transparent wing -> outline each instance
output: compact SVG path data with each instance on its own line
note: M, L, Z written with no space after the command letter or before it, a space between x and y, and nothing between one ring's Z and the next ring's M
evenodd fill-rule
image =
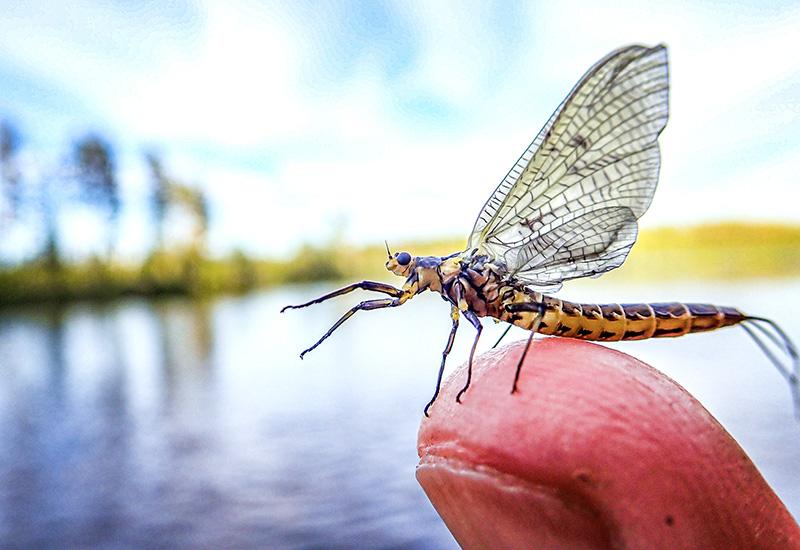
M635 242L638 230L636 218L630 209L623 208L604 208L581 215L555 227L519 250L518 261L526 266L524 276L538 284L552 285L562 280L602 273L620 265L624 260L630 248ZM552 280L552 273L558 273L558 280Z
M649 207L657 182L660 165L660 155L657 139L668 119L668 73L666 47L660 45L653 48L630 46L614 51L591 68L562 103L485 204L469 238L469 250L475 249L504 265L509 274L533 285L553 285L567 279L602 273L622 264L636 238L637 220Z

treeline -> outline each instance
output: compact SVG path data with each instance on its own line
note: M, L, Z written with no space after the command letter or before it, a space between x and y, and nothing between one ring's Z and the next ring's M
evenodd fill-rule
M229 293L246 292L256 288L279 284L340 278L342 274L329 259L330 253L321 249L305 249L302 255L286 261L254 260L237 251L226 258L214 259L191 253L161 253L151 255L142 265L100 262L95 258L85 261L62 265L57 269L51 269L45 262L30 262L0 270L0 307L19 304L65 302L80 300L111 300L129 296L155 297L168 295L201 296L224 292Z
M304 247L288 260L256 260L236 252L223 259L210 259L201 255L164 253L151 255L143 265L107 264L94 259L72 264L53 271L40 261L0 270L0 307L15 304L85 299L104 300L128 296L153 296L169 294L200 296L221 292L242 292L273 285L327 281L374 279L397 283L397 278L385 271L386 251L382 245L358 248L340 245L332 247ZM774 225L737 224L714 224L681 229L669 228L643 231L629 258L622 267L603 276L603 283L655 282L689 280L723 281L760 278L768 279L800 276L800 228ZM462 248L465 244L458 239L437 242L405 243L397 248L419 255L446 255Z
M350 274L347 267L360 263L352 257L363 255L352 250L305 246L292 257L282 261L252 258L237 250L222 258L210 257L206 246L211 212L209 201L199 186L186 183L171 174L157 152L142 152L137 169L146 175L137 177L135 190L120 180L120 161L112 142L99 134L86 135L68 146L60 159L47 168L40 159L33 158L18 127L6 121L0 122L0 306L26 303L116 299L123 296L200 295L221 292L240 292L268 285L336 279ZM132 217L142 230L134 235L129 231ZM131 251L132 235L137 246Z
M40 263L52 270L60 269L63 265L84 262L89 255L97 263L109 264L124 257L125 251L119 250L121 214L125 206L119 178L117 155L110 141L97 134L89 134L73 143L68 152L50 166L44 166L41 160L33 160L30 152L23 154L23 138L17 127L4 120L0 125L0 266L17 267L21 264ZM154 228L148 251L153 255L178 249L198 254L204 253L209 220L209 211L206 197L200 188L180 181L165 170L161 157L156 152L147 152L141 159L148 173L144 181L145 189L138 190L136 207L148 218L145 226ZM64 231L82 224L85 243L92 243L79 252L71 251ZM183 224L191 228L181 240L168 242L165 229L169 219L178 216ZM72 241L81 239L73 234Z
M209 225L208 199L199 187L181 181L166 170L161 156L154 151L143 153L140 162L146 173L138 189L124 193L120 182L118 157L112 142L98 134L89 134L75 141L59 159L47 165L24 148L24 139L18 127L4 120L0 125L0 304L91 298L111 298L129 294L198 293L220 287L239 288L257 283L259 270L241 254L233 254L230 259L211 261L206 256L206 242ZM121 248L121 223L125 209L145 231L137 235L137 253ZM169 231L177 223L182 231Z
M397 282L385 269L386 251L383 244L360 248L340 244L335 246L303 246L291 257L284 260L254 259L237 251L225 258L215 259L195 253L178 253L164 252L152 255L141 265L103 262L95 258L62 266L56 270L49 269L44 262L32 262L0 270L0 307L21 304L83 300L110 300L128 296L144 296L149 297L165 295L203 296L218 293L239 293L269 286L369 278ZM446 255L464 244L459 241L439 241L423 243L405 243L402 248L421 255Z

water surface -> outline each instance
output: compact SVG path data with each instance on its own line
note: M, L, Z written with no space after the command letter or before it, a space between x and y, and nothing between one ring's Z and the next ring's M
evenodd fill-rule
M314 342L356 299L356 295L280 315L279 308L320 295L328 286L307 286L202 302L134 300L100 306L42 307L0 312L0 541L11 546L55 548L266 548L457 548L415 480L416 436L422 408L431 395L441 351L450 328L449 307L435 295L419 296L402 308L358 314L302 362L297 353ZM800 432L784 382L742 330L735 328L708 334L614 346L660 368L694 393L736 437L797 518L800 514ZM799 342L800 281L774 283L612 288L591 281L562 296L576 300L620 301L677 299L716 302L774 318ZM450 361L453 368L465 359L474 334L468 324L462 328ZM502 329L488 321L482 348L488 347Z

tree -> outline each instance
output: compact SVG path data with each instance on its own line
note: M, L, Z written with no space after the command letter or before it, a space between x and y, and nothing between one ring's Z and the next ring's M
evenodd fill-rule
M170 202L169 182L164 172L163 165L160 157L151 152L146 155L146 161L150 169L150 176L152 187L151 204L156 226L156 250L164 250L164 228L166 212Z
M195 186L190 186L167 175L164 169L160 157L153 153L149 153L145 156L149 167L152 187L151 202L157 229L157 249L162 251L165 246L165 221L168 213L172 208L191 215L193 226L190 245L194 251L200 253L204 252L209 220L208 202L203 192Z
M98 136L90 135L76 144L74 160L79 180L90 201L103 206L107 212L107 257L111 258L118 234L118 223L120 206L119 189L116 177L116 168L112 148L107 142Z
M20 172L18 160L18 152L21 140L19 133L15 127L7 121L3 121L0 125L0 193L4 194L9 203L10 216L13 220L17 217L20 204Z
M46 267L52 272L60 271L62 264L59 244L58 219L58 211L60 210L61 196L58 192L59 184L63 184L63 180L57 172L43 178L39 193L38 208L40 212L44 226L45 238L44 248L41 252L41 257L44 261Z

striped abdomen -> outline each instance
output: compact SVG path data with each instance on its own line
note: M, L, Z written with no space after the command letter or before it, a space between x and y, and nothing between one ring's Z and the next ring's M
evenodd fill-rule
M672 302L668 303L610 304L601 305L572 303L541 294L541 301L546 311L537 331L544 334L601 341L635 340L656 337L675 337L694 332L702 332L737 324L747 317L734 308L702 304ZM512 323L530 330L535 326L537 312L521 311L514 313Z

